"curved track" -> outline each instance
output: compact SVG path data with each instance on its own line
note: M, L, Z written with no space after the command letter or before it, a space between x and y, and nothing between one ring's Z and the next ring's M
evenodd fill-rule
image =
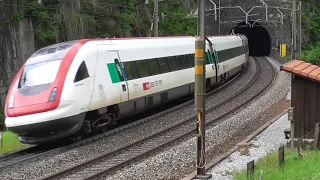
M189 135L194 135L196 132L195 128L196 116L193 116L168 128L144 138L136 140L129 144L127 144L111 152L108 152L83 163L69 168L67 169L46 177L43 179L96 179L104 177L112 171L122 167L122 166L144 157L153 152L154 152L167 145L175 142L180 139ZM256 73L247 85L217 105L211 108L206 110L206 114L220 108L224 108L223 113L212 119L207 120L206 125L211 125L226 117L233 111L246 105L252 100L262 94L274 81L276 72L273 66L264 58L255 58L255 63L257 68ZM253 95L244 95L247 93L251 93L251 90L262 80L264 85L260 85L257 92ZM224 105L228 102L234 102L237 106L226 111ZM241 100L241 96L248 97L244 100Z
M80 146L100 140L114 134L139 125L148 121L156 120L157 118L174 111L185 106L189 106L190 104L194 103L193 99L185 102L176 106L168 108L165 110L137 121L119 127L111 130L110 131L87 138L75 143L67 145L65 143L58 145L50 146L44 147L46 146L34 146L14 153L3 156L0 156L0 173L5 170L9 168L20 166L27 163L31 163L38 160L47 158L48 157L65 152ZM224 84L206 94L207 97L219 92L226 88L229 84L238 79L240 74L239 74ZM175 101L181 101L180 99ZM170 104L176 104L174 102ZM165 106L167 105L162 105Z

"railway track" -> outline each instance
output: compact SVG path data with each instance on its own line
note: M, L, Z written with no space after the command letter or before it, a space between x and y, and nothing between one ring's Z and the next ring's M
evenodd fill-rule
M103 178L114 170L118 169L127 164L144 157L151 153L156 151L165 146L175 142L180 139L189 135L194 135L196 132L195 127L196 117L193 116L168 128L155 133L145 138L138 139L115 150L90 159L87 161L43 178L43 180L52 179L94 179ZM224 108L225 103L235 101L235 105L238 98L246 92L250 93L251 88L253 88L256 82L262 81L267 76L267 80L264 85L260 87L257 93L251 96L245 96L247 99L227 111L219 111L223 113L212 119L207 120L206 125L211 125L226 117L233 111L245 105L249 102L263 93L265 89L271 85L275 78L275 68L264 58L255 58L255 63L257 68L256 73L250 81L244 88L240 89L234 94L213 107L206 110L206 114L220 108Z
M2 166L3 167L8 166L11 164L20 160L21 161L23 159L27 159L34 156L35 155L41 152L47 151L37 146L33 146L23 150L19 151L18 152L6 155L0 157L0 170Z
M9 168L22 166L22 165L36 161L65 152L70 150L84 145L90 143L92 143L106 137L133 127L146 122L149 121L155 120L159 117L166 114L174 111L185 106L189 106L190 104L194 103L193 99L183 103L160 112L142 119L111 130L107 132L93 136L75 143L71 144L65 144L47 147L39 146L34 146L14 153L3 156L0 156L0 173L4 171ZM240 74L239 74L232 79L219 87L207 93L206 97L210 96L221 91L234 81L238 79Z

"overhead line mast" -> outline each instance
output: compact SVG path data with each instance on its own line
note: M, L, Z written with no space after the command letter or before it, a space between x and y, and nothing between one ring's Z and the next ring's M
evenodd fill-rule
M205 58L204 60L205 52L205 0L198 0L198 17L197 32L197 36L195 44L195 111L197 111L197 130L198 134L197 139L197 176L193 179L209 179L213 176L210 174L206 174L205 165L205 106Z

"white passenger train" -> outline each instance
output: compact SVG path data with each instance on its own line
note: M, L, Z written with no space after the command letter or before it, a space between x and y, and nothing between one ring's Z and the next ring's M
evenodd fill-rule
M195 37L184 36L183 37L127 38L87 39L60 43L45 47L37 51L30 57L19 71L12 83L7 96L5 111L5 124L8 129L18 135L21 142L31 144L40 144L66 137L80 132L87 133L110 124L114 124L118 119L193 93L195 76L194 69ZM206 68L207 88L217 85L238 73L245 67L249 55L248 40L244 35L230 35L228 36L215 36L206 38Z

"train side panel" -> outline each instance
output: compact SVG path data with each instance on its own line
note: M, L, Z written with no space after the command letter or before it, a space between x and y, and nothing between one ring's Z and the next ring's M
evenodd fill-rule
M96 69L97 55L97 51L95 47L92 42L88 42L82 47L74 59L72 64L66 77L65 83L63 91L61 98L61 101L63 101L75 103L73 110L70 110L69 114L70 116L86 112L89 110L89 105L91 100L94 83Z
M115 60L116 58L111 57L111 51L108 47L107 45L96 45L98 52L97 65L95 71L95 79L94 83L92 99L91 98L90 110L98 109L109 106L115 104L121 103L121 99L120 94L122 93L119 88L120 84L120 80L118 79L113 82L111 76L116 76L117 70L117 63L116 65Z

